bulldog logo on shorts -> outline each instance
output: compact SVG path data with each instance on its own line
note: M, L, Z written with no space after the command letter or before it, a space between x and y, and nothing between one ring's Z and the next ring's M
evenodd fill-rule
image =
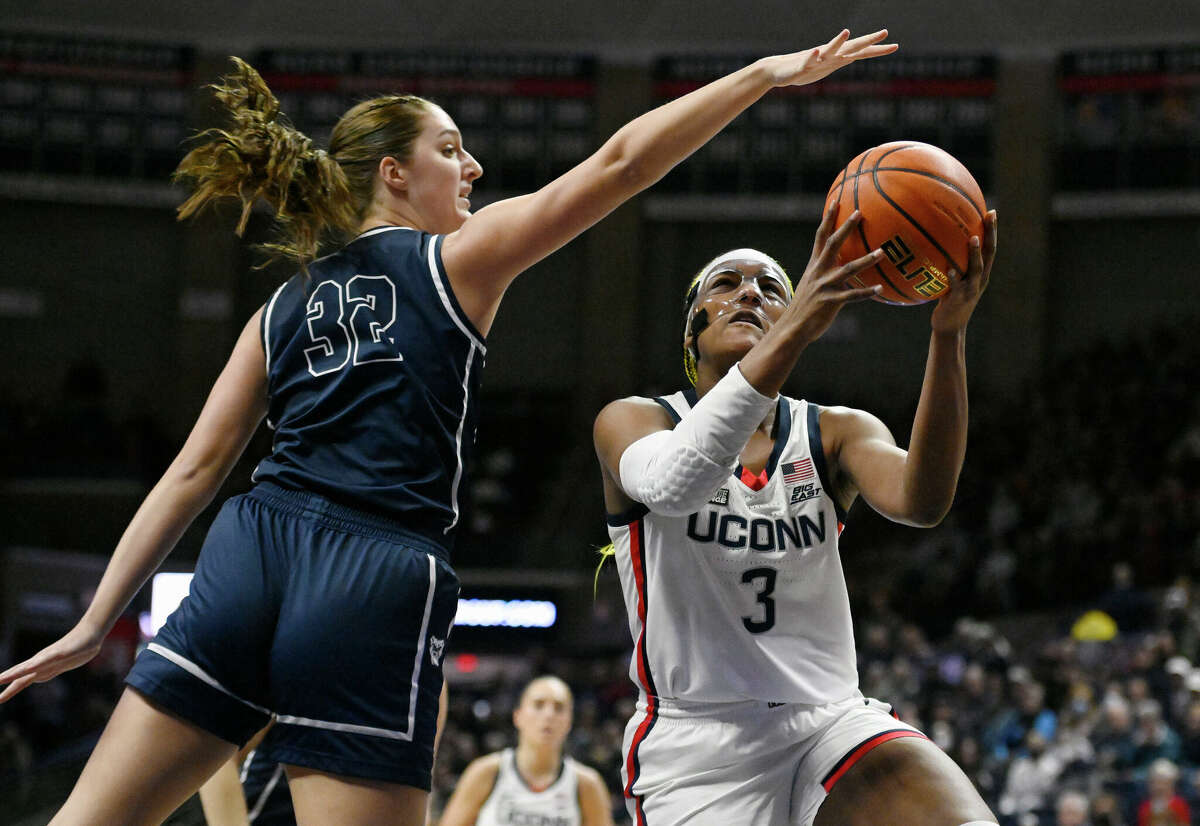
M435 636L430 637L429 653L432 664L436 666L439 665L443 655L445 646L445 639L440 639Z

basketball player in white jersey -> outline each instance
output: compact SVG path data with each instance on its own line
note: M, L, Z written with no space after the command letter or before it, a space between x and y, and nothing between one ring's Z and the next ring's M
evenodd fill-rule
M512 719L518 734L518 746L480 757L467 766L440 819L440 826L612 826L609 792L598 772L563 755L563 746L571 727L573 708L573 695L565 682L555 676L543 676L532 680L524 690Z
M819 406L778 394L807 345L822 335L844 304L872 296L873 288L848 289L846 279L881 260L879 251L840 267L836 252L861 219L856 213L834 233L836 205L822 221L807 269L794 290L780 265L757 250L739 249L718 257L701 271L687 294L684 360L695 388L659 399L627 398L611 403L597 417L594 434L602 469L608 519L635 645L631 674L641 693L637 712L627 727L622 780L635 825L756 826L953 826L995 824L995 817L959 768L924 735L890 715L889 707L859 692L848 596L838 553L838 536L847 510L859 495L885 517L913 526L933 526L949 511L964 456L967 427L965 329L989 276L996 247L996 214L986 216L984 239L971 239L967 274L950 273L951 290L934 308L927 366L908 451L900 449L882 421L860 410Z

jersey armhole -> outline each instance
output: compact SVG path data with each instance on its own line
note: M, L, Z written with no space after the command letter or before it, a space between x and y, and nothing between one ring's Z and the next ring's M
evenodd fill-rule
M260 320L260 345L263 350L266 372L269 385L272 356L270 342L271 321L277 300L290 281L290 279L278 287L264 306Z
M455 325L486 355L485 338L478 330L462 308L458 301L445 269L441 253L443 235L429 235L426 241L425 254L435 290L438 295L445 310Z
M654 397L653 401L660 405L668 414L675 425L679 424L681 420L681 415L669 401L664 397Z
M605 517L607 525L614 528L627 526L647 515L650 511L647 506L639 502L635 502L630 507L616 514L606 513Z
M810 454L823 489L828 492L829 498L833 504L838 521L844 525L847 520L847 513L835 495L835 491L830 484L830 477L819 424L820 406L811 402L807 402L807 426Z

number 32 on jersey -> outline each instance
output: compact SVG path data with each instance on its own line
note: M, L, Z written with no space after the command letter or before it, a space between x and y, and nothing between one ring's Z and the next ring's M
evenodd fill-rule
M356 275L343 285L333 280L322 281L312 292L306 305L306 324L314 345L304 350L311 375L319 376L340 370L349 363L355 366L372 362L404 361L389 331L396 319L396 290L394 282L387 276Z

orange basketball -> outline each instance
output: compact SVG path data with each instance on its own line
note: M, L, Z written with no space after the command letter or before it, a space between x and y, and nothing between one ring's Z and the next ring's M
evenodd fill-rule
M910 305L938 299L948 287L948 269L966 273L968 262L968 244L971 236L983 237L983 219L987 209L979 186L964 165L947 152L929 144L911 141L885 143L860 154L840 173L827 194L826 208L839 201L838 226L857 208L863 219L841 247L840 259L844 264L878 248L886 255L880 262L849 280L852 286L883 285L877 299L885 303Z

